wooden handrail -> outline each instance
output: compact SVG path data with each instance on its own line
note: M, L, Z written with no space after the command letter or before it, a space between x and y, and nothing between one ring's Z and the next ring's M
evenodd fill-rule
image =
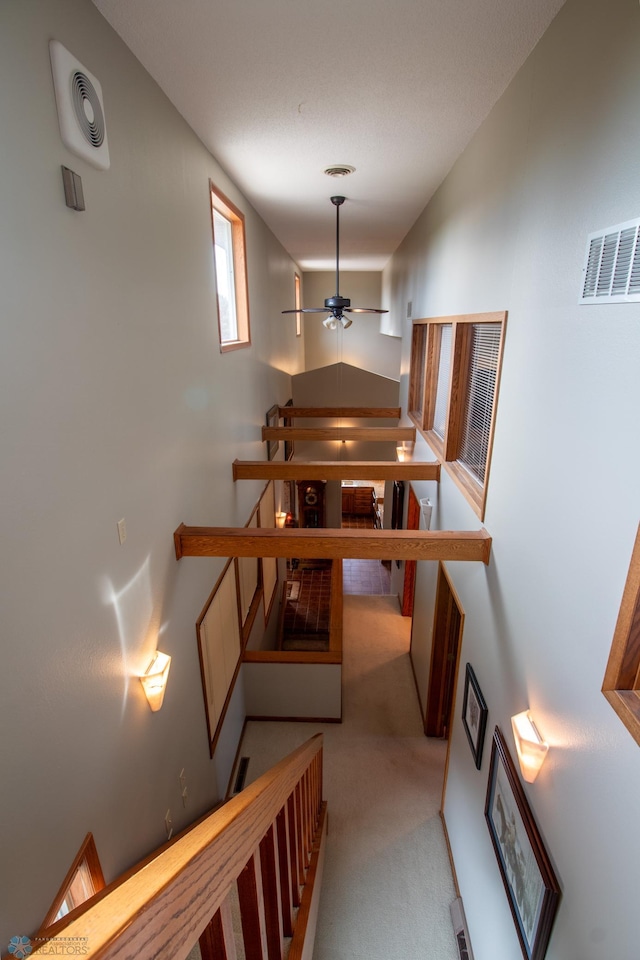
M233 885L245 870L259 870L262 887L270 873L286 889L275 897L281 904L292 901L298 906L301 896L298 880L304 883L322 817L322 734L317 734L228 802L193 827L162 852L64 928L64 938L83 943L83 956L98 960L122 960L133 957L149 957L182 960L200 937L204 960L215 956L207 947L231 937L227 897ZM242 901L241 888L252 885L245 877L238 885L247 955L268 959L260 944L277 942L278 932L274 929L273 892L267 909L264 901L258 904L258 942L251 941L250 907ZM48 954L46 944L33 949L33 956ZM283 930L292 925L291 918L277 920ZM274 845L271 858L268 854L269 844Z
M470 531L424 531L335 528L264 528L188 527L183 524L173 533L177 560L187 556L220 557L248 556L311 559L372 559L480 561L488 565L492 539L485 529Z
M329 427L309 428L287 427L272 427L262 426L262 440L305 441L348 441L352 440L380 442L415 441L416 437L416 427Z
M369 480L373 481L394 480L440 480L441 464L437 461L308 461L302 460L280 461L241 461L236 459L232 465L234 481L242 479L319 480Z
M401 415L401 407L301 407L285 406L279 408L279 417L287 419L298 418L349 418L360 419L365 418L388 419L399 419Z

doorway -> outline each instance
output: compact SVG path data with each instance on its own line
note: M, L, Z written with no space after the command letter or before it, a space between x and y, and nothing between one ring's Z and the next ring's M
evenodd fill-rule
M384 481L355 481L343 480L341 486L341 528L364 529L381 529L384 505ZM389 595L391 591L391 562L383 560L345 559L343 563L344 593L359 595Z
M451 726L456 682L464 621L464 613L446 572L444 565L440 562L438 570L433 634L426 710L425 714L424 729L427 736L447 739Z

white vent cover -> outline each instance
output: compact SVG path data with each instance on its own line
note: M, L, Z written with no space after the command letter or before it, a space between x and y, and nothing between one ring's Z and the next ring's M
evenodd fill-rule
M450 904L450 912L460 960L474 960L464 912L462 898L458 898Z
M640 218L589 234L583 276L583 282L580 303L627 302L640 301L640 245L639 238Z
M99 82L59 41L51 40L49 46L60 131L64 144L74 153L100 169L109 169L110 163L101 86Z

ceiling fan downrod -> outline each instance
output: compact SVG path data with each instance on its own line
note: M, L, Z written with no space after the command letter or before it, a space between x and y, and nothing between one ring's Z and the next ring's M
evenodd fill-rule
M345 329L352 325L351 317L344 317L343 310L347 313L366 313L379 314L388 313L387 309L359 307L351 307L351 299L340 296L339 289L339 208L345 201L345 196L335 196L330 198L336 209L336 294L324 300L324 308L314 307L299 307L283 310L283 314L295 313L293 314L322 313L327 312L331 314L323 321L323 325L329 329L336 329L338 323Z
M336 292L334 296L324 300L326 309L332 312L336 320L340 319L343 309L350 307L351 302L349 298L341 297L339 293L339 244L340 240L339 219L339 213L340 207L345 201L345 196L334 196L330 198L336 209Z

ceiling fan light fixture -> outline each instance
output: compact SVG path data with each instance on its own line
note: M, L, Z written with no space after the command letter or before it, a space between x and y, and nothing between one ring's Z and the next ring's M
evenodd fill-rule
M323 321L323 325L330 330L335 330L337 326L337 323L335 318L332 314Z
M349 318L348 318L343 315L339 318L343 328L346 329L352 325L353 321Z
M350 165L345 164L341 164L328 167L324 170L324 174L333 177L344 177L354 173L356 168Z

